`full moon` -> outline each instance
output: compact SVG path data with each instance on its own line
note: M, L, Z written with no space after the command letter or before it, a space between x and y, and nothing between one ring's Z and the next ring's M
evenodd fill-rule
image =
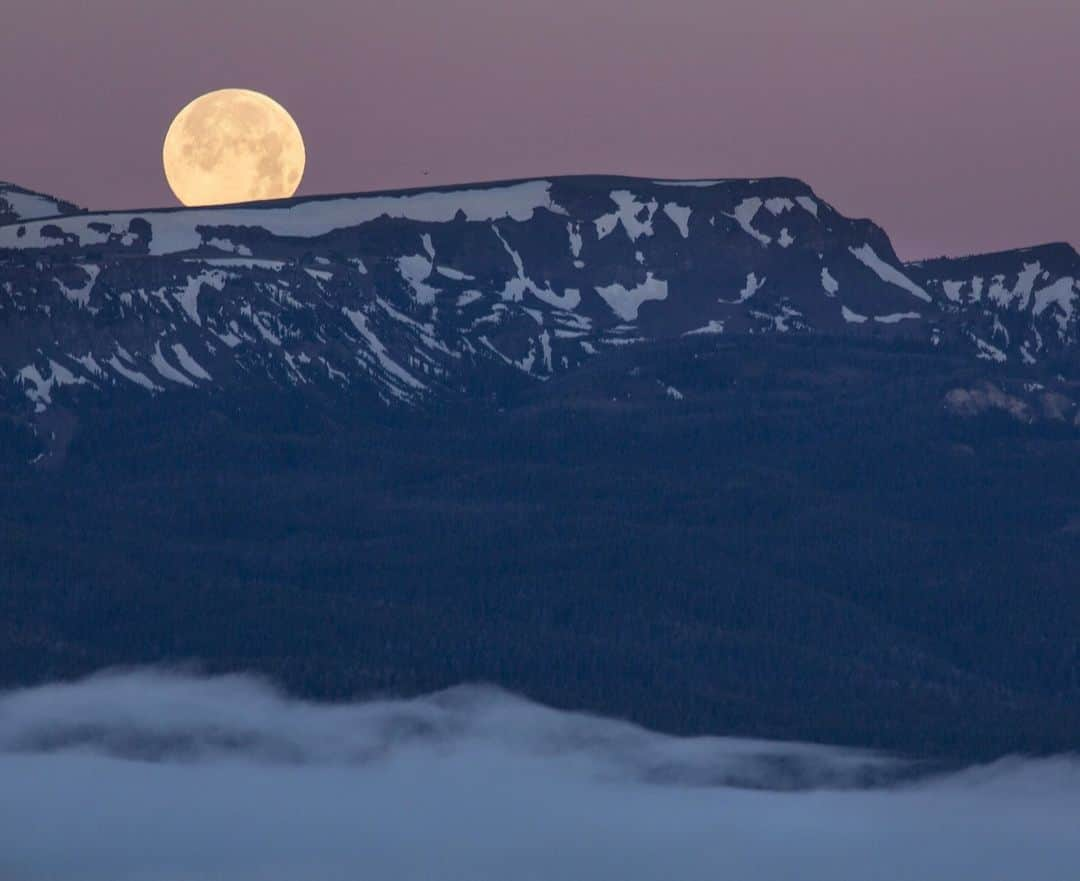
M283 107L265 94L244 89L223 89L202 95L185 106L177 115L168 130L163 147L163 161L166 178L174 194L186 206L218 205L266 199L287 198L295 193L305 169L306 153L299 127Z

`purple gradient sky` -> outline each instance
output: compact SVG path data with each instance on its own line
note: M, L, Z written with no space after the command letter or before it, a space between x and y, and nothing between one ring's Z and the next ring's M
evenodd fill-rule
M310 163L300 193L338 192L520 176L599 171L661 176L801 176L845 214L872 217L886 227L903 257L964 253L1059 240L1080 241L1079 0L396 0L94 0L14 0L5 6L0 34L0 177L99 209L174 204L159 165L161 141L175 111L199 93L229 85L269 92L293 113L305 135Z

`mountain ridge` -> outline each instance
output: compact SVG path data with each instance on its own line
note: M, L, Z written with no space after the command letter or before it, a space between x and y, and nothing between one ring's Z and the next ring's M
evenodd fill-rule
M282 207L300 203L328 201L344 198L357 198L421 194L427 192L453 192L458 190L505 186L539 180L572 180L581 179L632 182L649 181L670 186L700 186L730 183L764 184L775 183L791 184L805 189L807 194L822 202L827 202L811 184L801 178L779 175L756 178L676 178L615 174L571 173L565 174L471 180L457 183L308 194L278 199L260 200L206 207L225 210L249 207L254 208ZM29 190L13 182L0 180L0 191L11 190L42 197L56 204L69 206L69 210L48 216L16 218L2 222L0 226L17 225L24 219L47 220L73 213L92 213L96 215L121 215L200 211L206 208L178 205L123 208L99 210L84 208L40 191ZM1071 242L1062 239L986 251L934 255L899 261L908 266L1032 252L1066 249L1069 256L1080 259L1080 253ZM879 225L869 215L847 219Z
M1 361L9 416L41 435L53 409L77 414L80 399L120 391L155 394L233 382L366 388L389 406L451 400L512 370L544 382L607 350L690 334L810 333L885 340L918 340L929 348L965 350L973 358L1017 367L1069 401L1061 412L1072 419L1077 342L1077 282L1054 248L965 261L902 263L880 225L842 215L804 182L788 177L678 181L594 174L296 198L244 205L84 213L26 220L0 227L0 313L8 316ZM975 277L984 260L1010 262L982 301L978 281L966 294L954 275Z

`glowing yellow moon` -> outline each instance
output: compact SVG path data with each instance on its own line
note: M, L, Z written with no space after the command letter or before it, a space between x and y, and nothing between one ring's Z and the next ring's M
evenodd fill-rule
M177 114L166 135L163 147L163 162L166 178L174 194L186 206L216 205L293 196L299 184L306 164L306 152L301 134L294 120L280 104L262 93L244 89L224 89L205 94L192 101Z

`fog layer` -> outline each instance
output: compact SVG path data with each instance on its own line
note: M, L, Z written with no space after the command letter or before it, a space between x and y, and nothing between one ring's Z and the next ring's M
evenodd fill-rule
M548 709L496 690L469 686L422 698L328 706L292 700L258 679L133 671L0 695L0 879L111 879L274 881L281 879L636 879L920 879L1075 879L1080 871L1080 764L1073 759L1009 760L952 773L926 775L889 757L825 747L723 738L678 739L651 733L626 723Z

